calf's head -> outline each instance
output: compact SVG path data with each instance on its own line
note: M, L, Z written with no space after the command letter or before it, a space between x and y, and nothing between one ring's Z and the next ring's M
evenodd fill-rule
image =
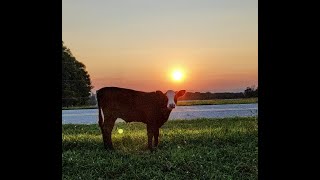
M172 90L168 90L164 95L161 91L157 91L157 92L160 96L161 97L160 102L162 106L166 106L169 110L171 110L175 108L177 103L177 99L185 94L187 92L184 90L176 91L176 92Z

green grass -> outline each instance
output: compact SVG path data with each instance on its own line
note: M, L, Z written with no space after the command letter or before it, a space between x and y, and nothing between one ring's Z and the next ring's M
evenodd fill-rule
M147 141L146 128L143 123L117 123L114 128L112 138L116 151L107 151L103 148L102 137L98 125L62 125L62 167L63 179L95 179L99 180L104 179L186 179L258 179L258 121L256 117L247 117L245 118L203 119L170 121L164 124L160 132L160 141L159 148L153 153L149 152L146 148ZM119 134L117 129L123 129L123 133Z
M182 101L178 101L178 106L183 106L200 105L214 105L231 104L243 104L254 103L258 103L258 98L242 98L240 99L221 99L203 100L198 100Z
M178 106L184 106L201 105L212 105L231 104L243 104L254 103L258 103L258 98L241 98L239 99L221 99L203 100L198 100L182 101L178 101ZM95 109L98 107L96 106L78 106L76 107L62 107L62 110L81 109Z

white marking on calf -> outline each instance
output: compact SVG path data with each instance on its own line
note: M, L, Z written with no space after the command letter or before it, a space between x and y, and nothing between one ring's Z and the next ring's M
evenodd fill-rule
M168 99L167 108L171 109L175 108L176 105L174 101L175 93L174 91L170 90L169 89L166 93L166 95Z
M100 112L101 110L102 120L103 120L102 123L104 123L104 113L101 107L99 110Z

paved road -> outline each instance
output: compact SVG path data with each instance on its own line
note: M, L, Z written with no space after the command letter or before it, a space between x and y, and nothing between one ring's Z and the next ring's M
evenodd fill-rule
M254 104L239 104L217 105L209 105L187 106L177 106L171 113L168 120L183 119L208 118L216 118L233 117L237 116L241 117L250 116L258 116L258 104L256 103ZM96 124L98 121L98 109L82 109L80 110L62 110L62 124ZM123 120L119 119L115 122L123 122Z

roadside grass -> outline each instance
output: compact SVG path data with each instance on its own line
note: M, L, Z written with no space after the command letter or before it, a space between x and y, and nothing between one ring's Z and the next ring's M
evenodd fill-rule
M89 106L78 106L66 107L62 107L62 110L67 110L82 109L97 109L97 106L96 105L93 105Z
M178 101L177 105L180 106L184 106L201 105L214 105L231 104L245 104L254 103L258 103L258 98L243 98L239 99L221 99L203 100L198 100L182 101Z
M243 98L239 99L221 99L203 100L194 100L182 101L178 101L177 105L179 106L183 106L202 105L213 105L232 104L243 104L254 103L258 103L258 98ZM76 107L62 107L62 110L83 109L95 109L98 107L96 106L78 106Z
M106 151L103 147L102 137L98 125L82 125L68 124L62 125L62 176L64 180L79 179L174 179L258 179L258 122L257 117L238 117L236 118L210 119L178 120L169 121L163 125L160 131L160 143L158 148L154 153L149 152L146 148L147 141L146 128L143 123L116 123L112 135L115 151ZM119 128L123 130L123 133L118 133Z

